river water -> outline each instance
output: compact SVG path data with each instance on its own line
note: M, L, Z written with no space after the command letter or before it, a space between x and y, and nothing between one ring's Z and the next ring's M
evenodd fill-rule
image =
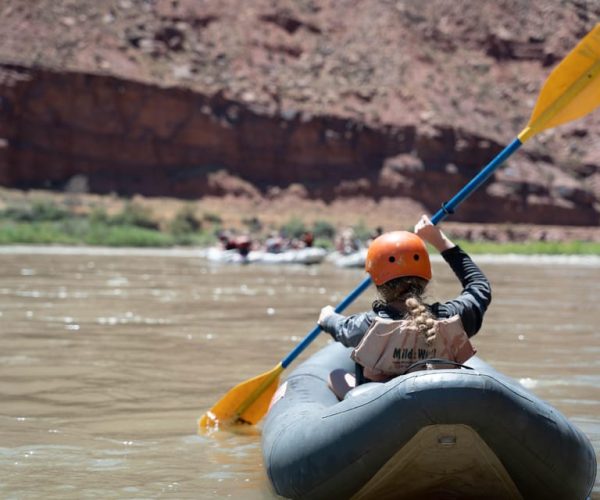
M162 250L158 251L0 247L0 493L2 499L163 498L213 498L274 499L262 467L260 427L198 435L196 425L198 417L235 384L274 367L314 325L321 306L337 303L364 278L362 270L342 270L327 264L311 267L218 265L203 260L193 251ZM598 454L600 441L600 259L559 259L491 258L476 259L493 283L494 298L481 332L473 339L480 356L517 380L564 413L589 436ZM447 299L459 293L458 283L443 263L436 259L430 299ZM374 290L367 290L348 311L368 309ZM328 342L323 334L307 349L307 354ZM593 496L600 499L600 481L598 477Z

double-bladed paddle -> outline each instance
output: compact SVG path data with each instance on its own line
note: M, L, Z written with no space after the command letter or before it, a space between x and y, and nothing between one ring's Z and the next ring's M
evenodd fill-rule
M600 24L599 22L560 63L551 73L542 88L528 124L518 136L470 181L430 219L436 224L454 212L455 208L488 179L495 170L526 141L543 130L583 117L600 105ZM256 424L268 411L271 399L278 386L281 372L319 335L321 329L318 324L286 357L271 370L239 384L222 397L199 421L199 426L205 428L238 422ZM372 282L368 276L334 309L339 314L358 297Z

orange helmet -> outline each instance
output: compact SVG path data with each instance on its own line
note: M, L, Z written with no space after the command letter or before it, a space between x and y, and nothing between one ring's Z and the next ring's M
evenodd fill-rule
M410 232L404 231L394 231L385 233L374 240L369 247L366 258L365 269L370 275L374 283L378 286L398 277L413 276L422 278L429 281L432 275L429 256L425 244L422 239Z

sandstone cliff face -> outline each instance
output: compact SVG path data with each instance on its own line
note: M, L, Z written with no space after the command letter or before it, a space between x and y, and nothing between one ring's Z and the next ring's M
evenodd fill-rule
M402 197L415 199L433 212L457 191L524 126L538 91L553 63L562 58L600 15L600 6L592 2L487 2L463 4L438 1L420 7L413 2L266 2L215 2L122 0L118 2L42 2L25 10L19 2L7 2L2 13L7 25L0 54L0 160L1 186L63 188L74 178L84 176L91 192L196 198L206 195L273 196L291 186L303 196L327 200L343 197ZM467 221L597 225L600 221L600 117L595 115L535 138L461 207L453 219ZM40 37L13 37L20 29ZM507 12L521 15L518 29Z

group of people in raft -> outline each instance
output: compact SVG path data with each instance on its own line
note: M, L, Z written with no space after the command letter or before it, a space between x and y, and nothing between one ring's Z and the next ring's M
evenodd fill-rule
M355 386L369 382L382 382L414 370L453 367L462 364L476 352L469 339L481 329L484 315L491 301L491 287L487 278L465 251L455 244L424 215L415 226L414 232L398 231L384 233L373 240L368 249L365 267L376 287L378 297L373 303L371 311L346 316L336 313L331 305L323 307L318 318L319 325L337 341L348 347L353 347L352 357L356 364L355 374L331 372L330 385L340 399ZM439 251L462 285L462 292L452 300L427 304L424 300L425 289L432 277L431 265L425 241Z
M223 250L237 250L244 257L248 255L251 250L259 250L274 253L280 253L289 250L294 250L313 247L315 237L312 231L305 231L298 237L286 237L279 232L273 231L268 235L264 242L252 237L248 233L238 234L229 230L223 230L217 234L220 245ZM335 250L342 255L348 255L358 251L364 248L365 244L356 236L355 231L351 226L341 231L336 237L334 242ZM369 237L366 243L367 247L372 240L383 233L383 228L377 227L373 233Z
M247 234L238 235L230 231L221 231L218 235L219 244L223 250L237 250L242 257L246 257L252 250L260 250L272 253L280 253L289 250L294 250L313 247L314 237L313 232L305 231L300 238L285 238L280 234L276 232L271 232L263 243L253 239Z

